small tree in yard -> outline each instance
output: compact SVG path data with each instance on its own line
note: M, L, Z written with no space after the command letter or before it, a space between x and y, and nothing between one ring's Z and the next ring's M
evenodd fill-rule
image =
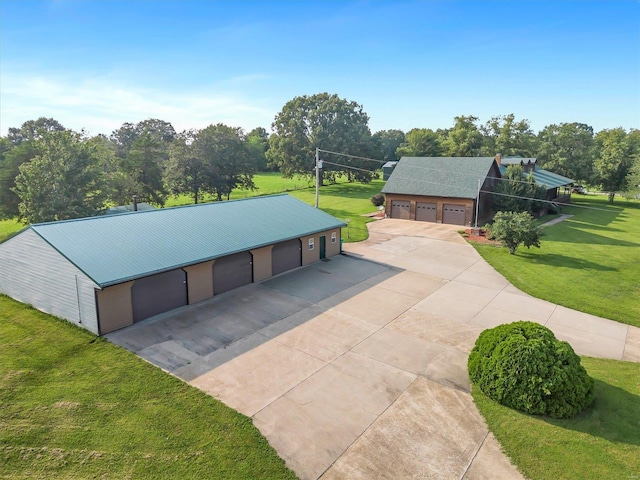
M541 229L535 225L533 216L525 212L521 213L511 212L499 212L494 216L494 221L490 229L492 234L495 239L501 241L508 249L510 254L515 254L518 247L522 244L529 249L532 246L540 249L540 238L542 234Z

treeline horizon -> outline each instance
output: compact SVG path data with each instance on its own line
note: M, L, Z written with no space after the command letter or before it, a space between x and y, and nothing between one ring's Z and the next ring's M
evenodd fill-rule
M236 188L254 189L252 177L258 171L278 171L285 177L314 175L315 149L344 153L355 157L323 155L328 163L323 170L323 180L330 183L344 174L351 181L369 182L382 163L406 156L429 157L521 156L537 158L540 167L613 193L632 190L640 184L640 130L619 127L595 132L591 126L579 122L552 124L535 133L527 119L516 119L514 114L492 117L483 123L476 116L456 116L452 127L443 129L414 128L406 132L399 129L382 130L372 133L368 125L369 117L358 103L327 93L296 97L286 103L274 119L271 133L261 126L249 131L219 123L203 128L177 132L169 121L151 118L134 124L126 122L108 136L101 134L92 136L66 128L55 119L43 117L9 128L6 136L0 137L0 218L17 218L30 223L95 215L110 205L129 204L134 193L140 201L162 206L170 195L189 195L196 204L206 195L222 201ZM373 163L365 158L380 160Z

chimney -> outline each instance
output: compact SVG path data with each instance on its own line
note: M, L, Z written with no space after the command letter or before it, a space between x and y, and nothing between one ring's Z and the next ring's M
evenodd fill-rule
M495 160L498 165L501 165L502 156L501 153L497 153L495 156Z
M138 211L137 197L138 196L134 194L132 197L133 201L133 212Z

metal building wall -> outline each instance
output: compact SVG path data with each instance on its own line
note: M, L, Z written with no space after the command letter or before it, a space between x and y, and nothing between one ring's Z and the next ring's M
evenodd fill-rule
M28 229L0 244L0 292L47 313L63 318L98 335L95 295L96 284L32 230Z

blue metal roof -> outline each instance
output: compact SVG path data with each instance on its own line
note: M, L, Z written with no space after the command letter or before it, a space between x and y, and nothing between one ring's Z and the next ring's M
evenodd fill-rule
M526 172L522 175L527 176L531 172L537 184L544 186L548 189L552 189L572 184L575 180L562 176L535 166L533 170L529 172ZM504 177L508 165L500 165L500 172Z
M331 229L346 226L342 221L291 196L284 194L232 201L220 202L87 218L31 225L33 230L94 281L102 287L256 248L267 245Z

